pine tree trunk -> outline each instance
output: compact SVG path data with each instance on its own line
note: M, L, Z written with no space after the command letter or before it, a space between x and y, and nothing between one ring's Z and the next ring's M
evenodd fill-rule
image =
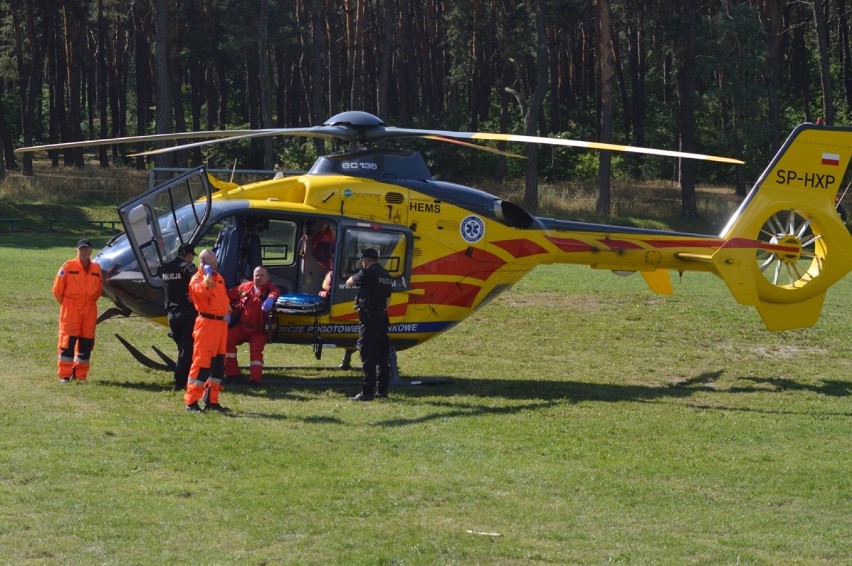
M155 69L157 90L156 95L156 134L173 133L174 128L173 119L173 100L171 86L171 79L169 55L170 50L169 41L169 21L170 17L169 0L154 0L155 16ZM172 167L174 162L173 153L157 154L154 159L155 167Z
M596 0L598 31L598 47L600 106L599 140L608 144L612 138L613 90L612 56L611 19L609 0ZM596 212L601 215L609 215L611 207L611 190L612 156L610 151L601 151L599 155L598 192L596 203Z

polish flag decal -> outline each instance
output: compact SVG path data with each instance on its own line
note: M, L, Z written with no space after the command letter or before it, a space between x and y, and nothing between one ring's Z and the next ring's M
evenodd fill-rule
M840 155L832 153L822 153L821 162L824 165L834 166L838 166L840 162Z

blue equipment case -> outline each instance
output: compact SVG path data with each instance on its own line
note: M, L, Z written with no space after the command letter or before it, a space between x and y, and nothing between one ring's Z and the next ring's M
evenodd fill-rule
M312 314L323 311L326 307L326 303L325 299L317 295L305 293L288 293L290 294L281 295L277 300L275 304L275 310L280 313L297 314L301 313L308 314Z

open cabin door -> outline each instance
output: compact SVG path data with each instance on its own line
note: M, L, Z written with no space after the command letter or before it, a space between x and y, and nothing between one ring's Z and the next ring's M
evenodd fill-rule
M192 242L204 226L210 214L211 191L206 169L200 167L177 177L118 207L118 213L143 275L148 284L158 288L162 283L157 271L161 266L175 257L180 244Z

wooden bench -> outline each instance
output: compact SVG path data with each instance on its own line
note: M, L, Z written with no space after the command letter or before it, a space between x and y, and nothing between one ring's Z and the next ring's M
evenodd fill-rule
M0 222L4 222L9 223L11 227L11 231L15 231L17 226L17 222L21 219L15 218L0 218Z
M122 226L121 221L91 220L69 220L51 219L49 222L49 230L53 231L55 226L59 224L84 225L97 225L101 234L105 234L105 227L109 226L113 233L121 231L115 226Z

